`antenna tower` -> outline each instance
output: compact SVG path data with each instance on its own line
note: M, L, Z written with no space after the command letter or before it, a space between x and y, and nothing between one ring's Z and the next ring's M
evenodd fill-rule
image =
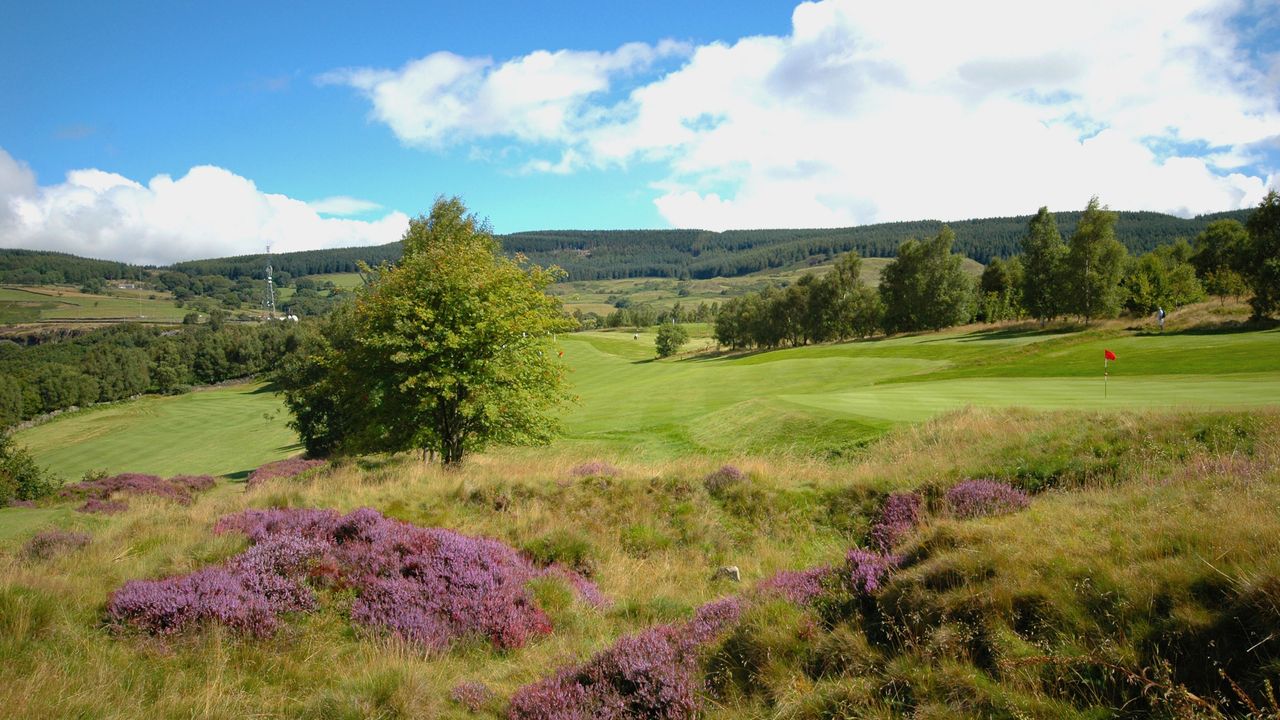
M275 309L276 311L273 276L273 270L270 257L271 249L270 242L266 247L267 256L266 277L268 288L268 292L267 305L269 313L269 319L275 320Z

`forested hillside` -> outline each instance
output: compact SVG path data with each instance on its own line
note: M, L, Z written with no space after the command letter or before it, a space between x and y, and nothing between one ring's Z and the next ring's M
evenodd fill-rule
M507 253L523 253L538 265L557 265L566 270L570 280L658 277L692 278L733 277L772 268L829 261L839 254L855 249L862 257L892 257L905 239L933 237L940 231L943 221L924 220L835 229L784 229L713 232L696 230L554 231L521 232L499 237ZM121 263L90 260L69 255L21 250L0 250L0 283L81 283L92 277L111 279L139 276L140 268ZM1238 210L1185 219L1153 212L1119 212L1115 233L1132 254L1142 254L1178 238L1193 238L1215 219L1231 218L1243 221L1250 210ZM1008 257L1018 252L1030 215L1024 216L953 221L947 223L956 233L955 251L984 264L994 257ZM295 277L326 273L354 272L361 261L372 265L400 258L399 242L386 245L306 251L271 255L273 269ZM235 280L244 277L264 279L268 256L261 254L175 263L170 269L195 277L217 275ZM1080 211L1054 213L1063 235L1070 235L1078 222Z

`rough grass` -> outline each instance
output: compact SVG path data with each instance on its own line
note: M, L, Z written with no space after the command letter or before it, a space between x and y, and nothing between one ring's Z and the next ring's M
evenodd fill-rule
M904 565L874 602L805 609L778 602L756 605L739 628L702 660L713 686L703 705L710 717L1104 717L1127 703L1130 713L1168 715L1181 687L1215 704L1232 702L1215 668L1222 667L1257 699L1261 680L1276 675L1280 650L1264 637L1280 630L1280 514L1280 412L1140 414L966 410L891 431L855 460L832 465L812 458L688 458L660 461L562 451L494 453L450 474L405 458L367 461L299 480L273 480L241 493L207 493L188 507L144 497L113 518L50 514L0 542L0 707L18 717L473 717L449 695L461 683L482 683L494 692L478 716L497 717L514 690L652 624L688 619L697 606L785 570L840 563L847 548L861 543L888 492L915 489L924 499L925 523L899 546ZM554 625L552 634L519 650L499 652L477 642L429 659L420 649L350 627L350 594L330 590L317 613L286 618L275 637L257 641L214 626L164 641L129 633L114 635L102 623L106 598L127 580L178 575L225 560L244 549L244 539L211 533L216 518L247 507L327 507L344 512L364 505L420 525L494 537L544 562L581 563L614 604L602 611L583 606L556 583L538 585L534 594ZM939 509L946 489L966 477L996 478L1037 492L1028 510L974 520L955 520ZM41 562L23 556L23 543L51 525L91 533L93 542ZM1169 688L1144 699L1125 673L1147 673ZM728 459L743 472L732 484L703 482ZM617 474L576 476L573 469L591 461L608 462ZM744 584L710 579L717 566L738 565ZM5 519L49 510L10 509Z

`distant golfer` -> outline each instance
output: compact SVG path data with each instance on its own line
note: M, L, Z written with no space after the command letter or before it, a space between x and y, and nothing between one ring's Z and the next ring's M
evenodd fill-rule
M638 338L638 331L637 333L633 333L633 340L637 340Z
M1158 307L1157 316L1159 324L1160 331L1163 332L1164 328L1166 313L1162 307Z

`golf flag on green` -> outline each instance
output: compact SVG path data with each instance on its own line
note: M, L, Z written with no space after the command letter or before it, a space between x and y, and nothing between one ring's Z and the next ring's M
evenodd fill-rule
M1107 382L1108 374L1107 370L1109 361L1117 360L1116 354L1112 351L1108 349L1104 349L1104 397L1107 397Z

